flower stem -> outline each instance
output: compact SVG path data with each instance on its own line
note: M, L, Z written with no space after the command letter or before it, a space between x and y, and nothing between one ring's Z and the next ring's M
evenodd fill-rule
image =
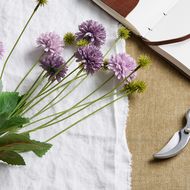
M76 88L80 86L83 81L87 78L87 76L82 79L75 87L74 85L74 88L70 90L67 94L58 101L54 103L53 102L72 84L72 82L75 81L78 76L82 71L81 69L75 77L74 77L73 81L71 81L71 82L66 85L65 88L62 89L60 93L56 96L48 103L42 108L33 116L31 118L32 120L35 116L36 117L41 114L48 110L52 107L54 106L67 97L69 96L67 95L70 95ZM53 103L53 104L50 105L50 103Z
M0 81L2 79L4 72L4 71L9 60L13 52L21 38L30 22L32 19L34 15L38 9L40 5L39 3L35 8L33 12L25 25L19 36L13 46L9 54L4 63L0 77Z
M41 122L39 121L45 120L54 116L61 115L59 114L64 114L62 110L61 112L58 112L44 117L29 123L30 124L25 125L24 128L36 123ZM94 101L89 101L91 102L87 102L83 104L79 105L72 109L75 109L86 106L92 103ZM111 94L107 96L106 96L103 98L101 99L105 99L118 94L118 92ZM68 110L64 111L66 113L69 111L66 111Z
M80 101L70 108L64 111L59 115L51 120L40 126L32 130L26 132L28 133L36 131L42 128L45 128L46 126L47 125L54 121L66 113L77 107L79 105L86 99L89 97L101 88L108 82L113 78L113 74L110 78L107 79L109 80L107 80L96 89L91 93L84 98ZM108 93L104 95L97 99L99 100L103 99L105 97L115 90L115 87L113 90ZM98 100L93 100L95 101L91 101L94 103ZM80 110L81 111L84 109ZM77 113L79 112L78 110ZM74 114L76 114L75 112ZM32 118L34 118L33 116Z
M54 92L55 90L50 91L47 95L46 93L42 98L41 95L38 95L33 98L25 105L24 109L28 108L27 109L23 114L24 114L34 107L35 106L45 98ZM76 68L65 77L64 80L74 73L74 72L80 68L81 67L78 67ZM39 100L32 105L31 105L35 99L36 100L38 98L41 97Z
M15 91L16 92L21 85L28 76L33 70L37 65L38 64L40 59L43 55L43 53L38 60L36 62L30 69L19 83L16 88Z
M112 45L108 50L104 56L105 59L107 56L115 46L119 41L120 39L121 38L117 38Z
M63 87L72 81L74 80L72 79L70 80L65 83L61 85L60 86L58 82L53 88L46 90L48 91L46 91L42 93L37 97L39 97L45 94L53 89L55 91ZM87 73L83 74L77 77L76 79L80 79L82 77L87 75L85 74ZM54 89L55 86L57 88Z
M33 132L47 127L53 125L62 121L69 118L83 110L89 106L103 99L107 96L109 95L119 88L130 76L140 68L140 66L136 66L138 67L132 72L128 75L128 77L123 80L119 83L110 91L104 95L97 99L93 101L88 105L81 109L68 116L65 118L59 120L55 122L54 121L66 113L77 107L82 102L90 96L96 91L98 90L98 88L86 97L80 101L72 107L65 111L56 117L47 122L36 128L26 132L28 133ZM100 87L100 89L102 85L104 86L113 76L107 80L107 82L105 81Z
M118 98L106 104L93 112L89 114L78 120L63 130L51 137L44 142L48 142L52 140L68 130L75 126L77 125L75 124L77 124L88 118L96 113L100 111L108 106L112 105L113 103L121 99L127 95L122 95L124 96L121 96Z
M11 116L18 114L21 110L21 108L25 103L26 101L33 93L41 83L45 76L43 76L44 72L44 71L42 72L41 73L33 84L28 91L23 97L12 113Z
M72 89L65 95L56 102L50 105L49 104L49 103L45 106L36 114L31 118L32 120L35 116L36 117L41 114L45 112L51 108L56 105L67 97L77 88L82 84L87 77L87 76L83 78L78 84L73 87L73 89ZM54 102L58 97L59 96L61 95L59 93L58 96L54 98L51 102Z

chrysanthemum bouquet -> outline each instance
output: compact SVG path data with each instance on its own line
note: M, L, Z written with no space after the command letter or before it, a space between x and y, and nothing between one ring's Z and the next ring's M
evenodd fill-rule
M150 59L145 55L141 55L136 62L130 55L123 53L110 56L111 51L120 40L127 40L131 34L126 28L122 27L118 30L118 36L110 48L103 54L101 48L106 43L106 32L104 27L96 21L90 20L83 22L79 27L79 31L74 34L69 32L65 34L63 38L53 32L42 34L37 40L38 47L41 52L40 56L16 87L13 92L9 92L3 91L3 76L10 57L21 38L31 19L39 8L48 2L45 0L37 0L38 3L29 19L4 63L0 78L0 160L13 165L24 165L25 163L20 153L32 151L41 158L52 146L49 142L79 123L117 101L136 92L140 93L144 91L146 86L143 81L135 81L138 70L145 67L150 63ZM100 72L107 77L100 85L78 101L73 105L56 113L47 113L50 109L69 97L76 89L80 94L80 85L86 81L90 77ZM106 99L108 100L105 104L100 106L96 109L65 127L44 142L41 142L31 139L30 134L35 132L52 126L58 123L63 122L84 110ZM32 85L27 85L29 86L25 93L20 95L19 90L27 78L37 66L41 72ZM104 89L104 86L113 81L116 83L113 88L104 90L102 95L93 99L92 98L97 91ZM73 53L69 59L65 61L62 55L62 51L72 45ZM2 58L4 50L0 41L0 58ZM32 115L28 113L33 109ZM111 100L109 98L114 96L115 98ZM45 100L48 96L48 101Z

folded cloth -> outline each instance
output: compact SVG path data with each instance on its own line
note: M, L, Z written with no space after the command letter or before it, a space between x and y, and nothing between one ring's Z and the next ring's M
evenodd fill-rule
M121 100L79 124L74 128L50 142L55 146L41 159L30 153L23 154L27 164L25 167L20 167L0 165L0 190L79 190L127 190L131 189L131 156L126 141L125 133L126 121L128 110L128 98ZM76 32L78 25L83 21L91 19L95 20L103 24L107 31L107 44L103 47L104 51L109 48L117 34L118 23L95 5L89 0L49 0L47 5L41 7L34 17L13 54L7 66L3 81L6 86L6 90L13 90L18 83L40 54L36 46L36 39L41 33L54 31L63 36L64 33L69 31ZM1 0L0 5L0 40L5 42L6 55L12 46L31 13L36 4L36 1L17 0L18 1L6 0ZM80 88L80 92L77 90L64 101L60 103L44 114L52 113L62 110L75 102L96 87L107 78L107 74L99 73L88 78ZM33 134L32 138L38 139L42 141L46 139L78 119L94 110L105 102L101 102L69 120L52 127ZM37 76L41 70L40 66L28 77L21 89L24 92ZM113 52L125 52L125 43L119 43ZM113 87L114 81L96 94L98 96L107 89ZM69 50L62 55L68 58ZM32 114L35 108L28 114ZM111 100L116 97L110 97ZM53 97L52 95L49 100Z

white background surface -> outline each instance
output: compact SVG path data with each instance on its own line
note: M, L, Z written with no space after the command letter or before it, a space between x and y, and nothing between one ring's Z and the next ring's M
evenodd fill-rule
M31 153L23 154L28 166L22 167L12 167L0 164L0 190L102 190L126 190L130 189L131 179L131 157L125 139L125 132L126 120L128 109L128 100L124 99L87 120L51 142L54 146L41 160ZM9 62L4 79L7 90L13 90L21 78L36 60L40 53L37 51L35 42L40 33L45 32L55 31L61 35L68 31L75 32L78 24L87 19L94 19L104 24L108 33L108 45L110 45L116 34L117 24L114 20L94 5L88 0L49 0L48 5L38 11L15 51ZM34 0L19 0L15 1L9 0L0 0L0 40L5 42L6 56L27 20L36 4ZM70 98L56 106L49 112L53 113L56 111L62 110L75 102L93 89L107 77L102 72L92 77L91 77L81 86L80 90L72 94ZM37 139L44 140L51 136L65 127L70 123L93 110L93 106L78 116L69 121L62 123L42 132L32 135ZM40 70L39 67L27 80L25 84L22 88L22 92L33 82ZM120 51L125 51L123 42L116 48ZM68 51L63 53L64 57L68 57ZM107 89L105 88L98 93L102 93ZM108 90L113 84L107 86ZM109 46L104 46L105 51ZM101 106L98 103L97 107Z

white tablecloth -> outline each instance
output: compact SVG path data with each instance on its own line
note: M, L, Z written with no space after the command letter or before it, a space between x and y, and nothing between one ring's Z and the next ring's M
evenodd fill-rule
M37 158L34 154L30 153L23 154L26 161L27 165L23 167L8 166L3 164L0 165L0 190L99 190L129 190L131 183L131 156L126 142L125 133L126 122L128 110L128 99L123 99L92 117L79 124L74 128L51 142L55 146L42 158ZM36 48L36 38L43 32L55 31L61 35L68 31L75 32L79 23L88 19L93 19L99 21L106 27L108 35L107 42L103 49L106 50L113 41L117 31L118 23L97 7L89 0L49 0L48 5L39 9L15 51L9 62L4 78L4 82L7 90L13 90L21 78L35 61L40 54ZM27 20L36 4L36 0L0 0L0 40L5 43L6 56ZM53 113L69 106L88 93L107 78L107 74L99 73L94 76L87 79L81 87L64 101L55 106L49 113ZM43 141L79 118L95 109L94 106L69 120L64 122L43 131L36 133L32 137ZM38 67L30 76L20 90L24 91L33 82L40 70ZM120 43L114 51L125 51L124 43ZM107 89L112 87L113 83L101 90L95 96L99 95ZM62 56L69 57L70 51L66 50ZM96 108L100 106L101 103L95 106Z

